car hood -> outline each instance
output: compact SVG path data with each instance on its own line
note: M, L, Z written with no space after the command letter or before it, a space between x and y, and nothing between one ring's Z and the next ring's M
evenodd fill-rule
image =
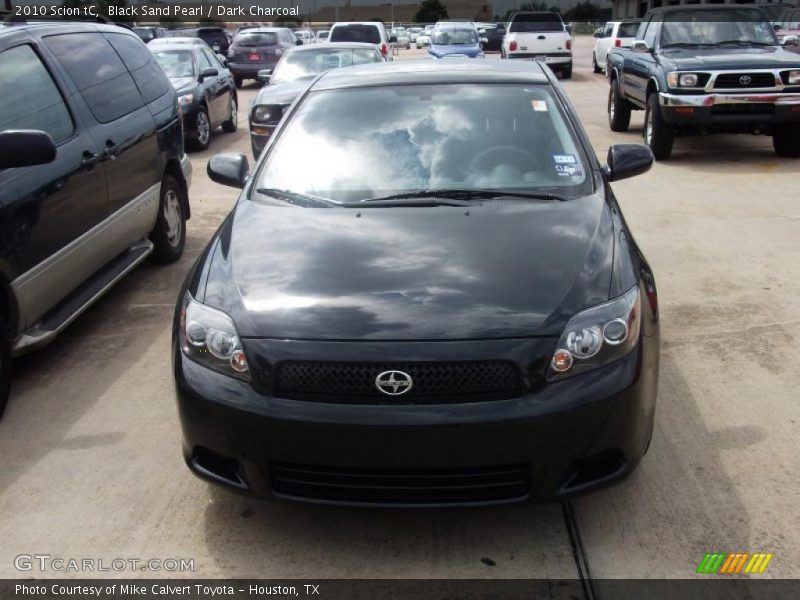
M196 84L196 79L193 77L174 77L169 79L170 80L175 90L179 92L184 90L189 91L193 90Z
M781 47L739 48L724 48L704 49L692 48L663 50L661 55L674 63L679 70L732 70L743 71L749 69L787 68L791 66L800 66L800 55L788 52Z
M316 209L269 206L244 199L218 233L218 243L212 255L202 302L231 314L241 336L288 339L375 340L478 339L559 335L567 320L579 310L608 300L613 258L613 227L608 207L601 193L568 202L530 200L487 203L467 209L452 207L420 208Z
M481 52L480 46L477 44L460 44L458 45L432 45L429 50L429 53L440 58L449 55L464 55L473 57Z
M296 97L300 94L314 81L314 77L310 77L287 82L265 85L259 91L253 103L255 105L287 105L292 103Z

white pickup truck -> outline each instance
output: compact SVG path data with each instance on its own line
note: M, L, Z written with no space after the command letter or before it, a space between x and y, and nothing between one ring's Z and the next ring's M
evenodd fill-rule
M533 60L546 63L553 71L561 73L563 79L571 79L573 62L572 51L572 39L559 14L551 12L520 12L512 15L507 27L501 50L501 58Z

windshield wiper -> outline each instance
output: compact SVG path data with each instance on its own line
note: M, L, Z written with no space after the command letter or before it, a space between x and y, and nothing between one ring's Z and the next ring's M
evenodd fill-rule
M715 43L714 46L731 45L739 45L762 46L773 46L774 44L769 43L750 40L726 40Z
M290 190L270 188L257 188L255 191L259 194L270 196L282 200L301 206L310 206L317 207L321 206L328 207L337 207L342 206L342 203L329 199L304 193L294 192Z
M563 197L547 192L520 192L484 189L433 189L429 190L421 190L396 194L363 200L362 202L367 203L430 197L437 199L447 199L467 201L482 199L491 199L503 197L511 197L531 199L565 201Z
M700 47L712 47L716 44L707 43L693 42L677 42L673 43L665 44L660 47L665 48L669 48Z

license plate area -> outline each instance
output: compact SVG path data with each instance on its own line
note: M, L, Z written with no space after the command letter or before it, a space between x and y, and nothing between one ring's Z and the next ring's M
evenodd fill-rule
M248 60L251 61L260 61L261 57L260 54L256 53L250 53L248 56Z

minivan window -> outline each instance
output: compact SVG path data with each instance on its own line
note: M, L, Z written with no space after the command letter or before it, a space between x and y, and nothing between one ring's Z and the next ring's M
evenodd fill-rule
M109 33L104 35L114 48L131 74L145 102L149 103L161 97L165 94L173 92L173 87L163 72L156 63L151 52L138 39L126 34Z
M70 137L74 129L74 124L57 86L33 49L27 45L21 45L0 53L0 88L3 92L0 96L0 131L12 129L28 129L44 131L49 134L56 143Z
M249 32L247 33L243 33L236 37L234 43L239 46L255 46L274 45L278 44L278 37L276 32Z
M255 188L284 190L341 201L356 201L397 193L430 189L491 189L545 192L552 191L565 198L585 193L591 184L588 164L548 85L465 84L410 85L312 91L289 119L257 175Z
M143 106L143 100L130 74L115 51L100 33L79 33L49 36L44 39L77 86L96 119L102 123L107 123L122 117Z
M376 44L380 44L382 40L377 26L356 24L349 24L347 25L339 25L334 27L329 36L329 42L358 42Z
M538 13L536 14L521 14L514 16L509 29L510 32L524 33L529 32L557 32L564 31L563 22L557 13Z

